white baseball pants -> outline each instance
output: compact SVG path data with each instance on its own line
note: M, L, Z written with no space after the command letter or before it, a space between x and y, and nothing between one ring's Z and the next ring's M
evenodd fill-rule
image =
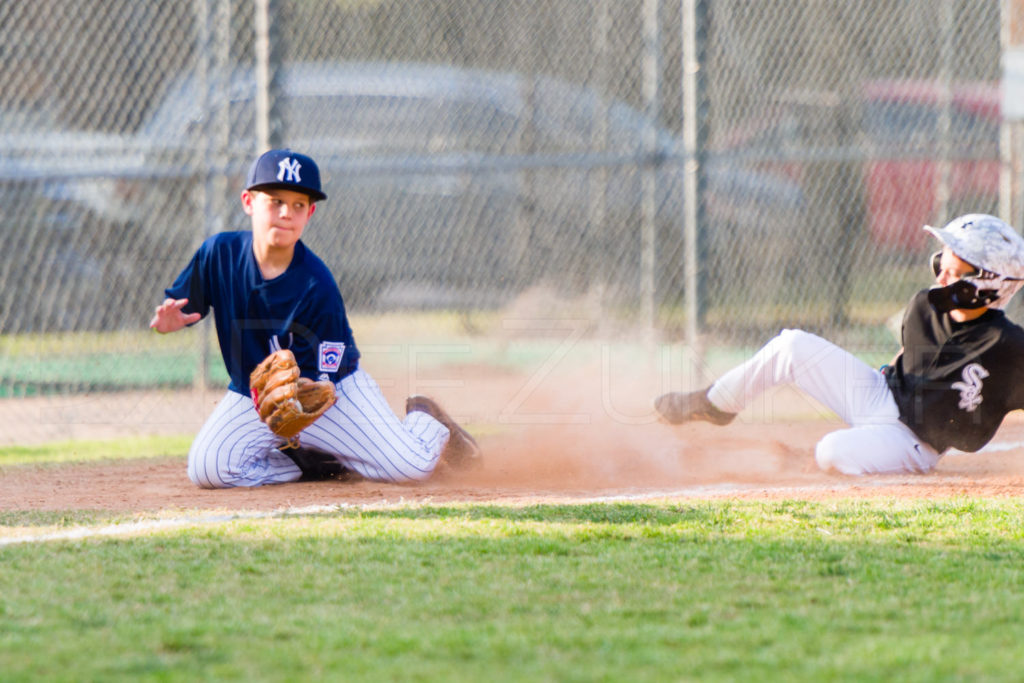
M331 454L345 467L368 479L395 482L422 480L430 476L449 437L449 429L424 412L412 412L402 420L392 412L377 383L360 368L337 383L337 402L299 436L302 446ZM299 479L303 474L296 464L279 449L286 441L272 432L259 418L251 398L229 390L199 432L190 449L188 460L188 477L202 488L223 488L291 482Z
M828 434L816 445L815 458L820 468L850 474L928 472L934 468L941 456L900 421L898 408L882 374L843 349L813 334L798 330L784 330L761 349L749 360L726 373L712 385L708 393L709 400L722 411L739 413L764 391L781 384L793 384L837 414L850 428Z

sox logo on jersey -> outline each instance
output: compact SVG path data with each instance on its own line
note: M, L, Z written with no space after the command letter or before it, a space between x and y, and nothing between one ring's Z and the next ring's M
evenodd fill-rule
M951 388L960 391L960 401L958 407L968 412L973 412L983 401L981 394L983 384L982 380L991 374L979 363L971 363L965 367L962 373L963 381L951 383Z

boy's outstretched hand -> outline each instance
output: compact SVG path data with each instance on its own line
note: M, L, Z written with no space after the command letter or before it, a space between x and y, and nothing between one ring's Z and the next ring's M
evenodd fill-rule
M188 299L176 299L166 298L163 303L156 307L155 313L149 324L150 328L160 333L168 333L180 330L186 326L200 320L202 316L198 313L183 314L181 309L188 303Z

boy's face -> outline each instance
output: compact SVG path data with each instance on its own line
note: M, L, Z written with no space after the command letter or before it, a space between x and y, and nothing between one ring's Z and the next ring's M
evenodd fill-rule
M939 271L936 280L939 286L945 287L968 276L978 272L974 266L956 256L949 247L944 247L940 258ZM988 310L987 305L979 308L969 309L954 309L949 312L951 319L958 322L964 322L978 318Z
M315 205L307 194L285 189L269 189L265 190L246 190L242 192L242 203L244 211L252 218L252 228L255 241L273 248L291 248L298 242L308 221L315 209Z
M939 272L935 279L940 286L946 286L962 279L963 277L977 273L977 270L970 264L962 260L953 253L949 247L944 247L940 259Z

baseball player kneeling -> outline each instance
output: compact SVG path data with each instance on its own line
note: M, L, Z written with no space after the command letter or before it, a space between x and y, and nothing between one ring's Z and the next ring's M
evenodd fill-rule
M231 381L227 391L192 443L188 459L188 475L196 485L207 488L247 486L326 478L349 471L372 480L400 482L426 479L441 465L456 468L480 464L480 450L474 439L428 396L409 397L404 420L394 415L374 380L359 367L359 354L336 281L324 263L300 239L319 201L326 199L317 165L306 155L279 148L262 154L251 166L240 202L251 221L251 231L223 232L207 239L165 294L167 298L157 307L149 327L161 333L173 332L196 323L213 309L219 345Z
M924 227L944 245L931 259L937 285L914 295L905 311L902 326L902 348L890 365L875 370L844 350L812 334L797 330L784 330L746 362L726 373L705 391L663 394L654 401L661 420L673 425L698 420L725 426L760 393L779 384L793 384L836 413L850 428L828 434L816 445L815 458L820 468L850 474L929 472L950 447L974 453L991 440L1008 411L1024 408L1024 329L1010 321L1001 310L1024 283L1024 238L1002 220L982 213L958 217L941 229Z

